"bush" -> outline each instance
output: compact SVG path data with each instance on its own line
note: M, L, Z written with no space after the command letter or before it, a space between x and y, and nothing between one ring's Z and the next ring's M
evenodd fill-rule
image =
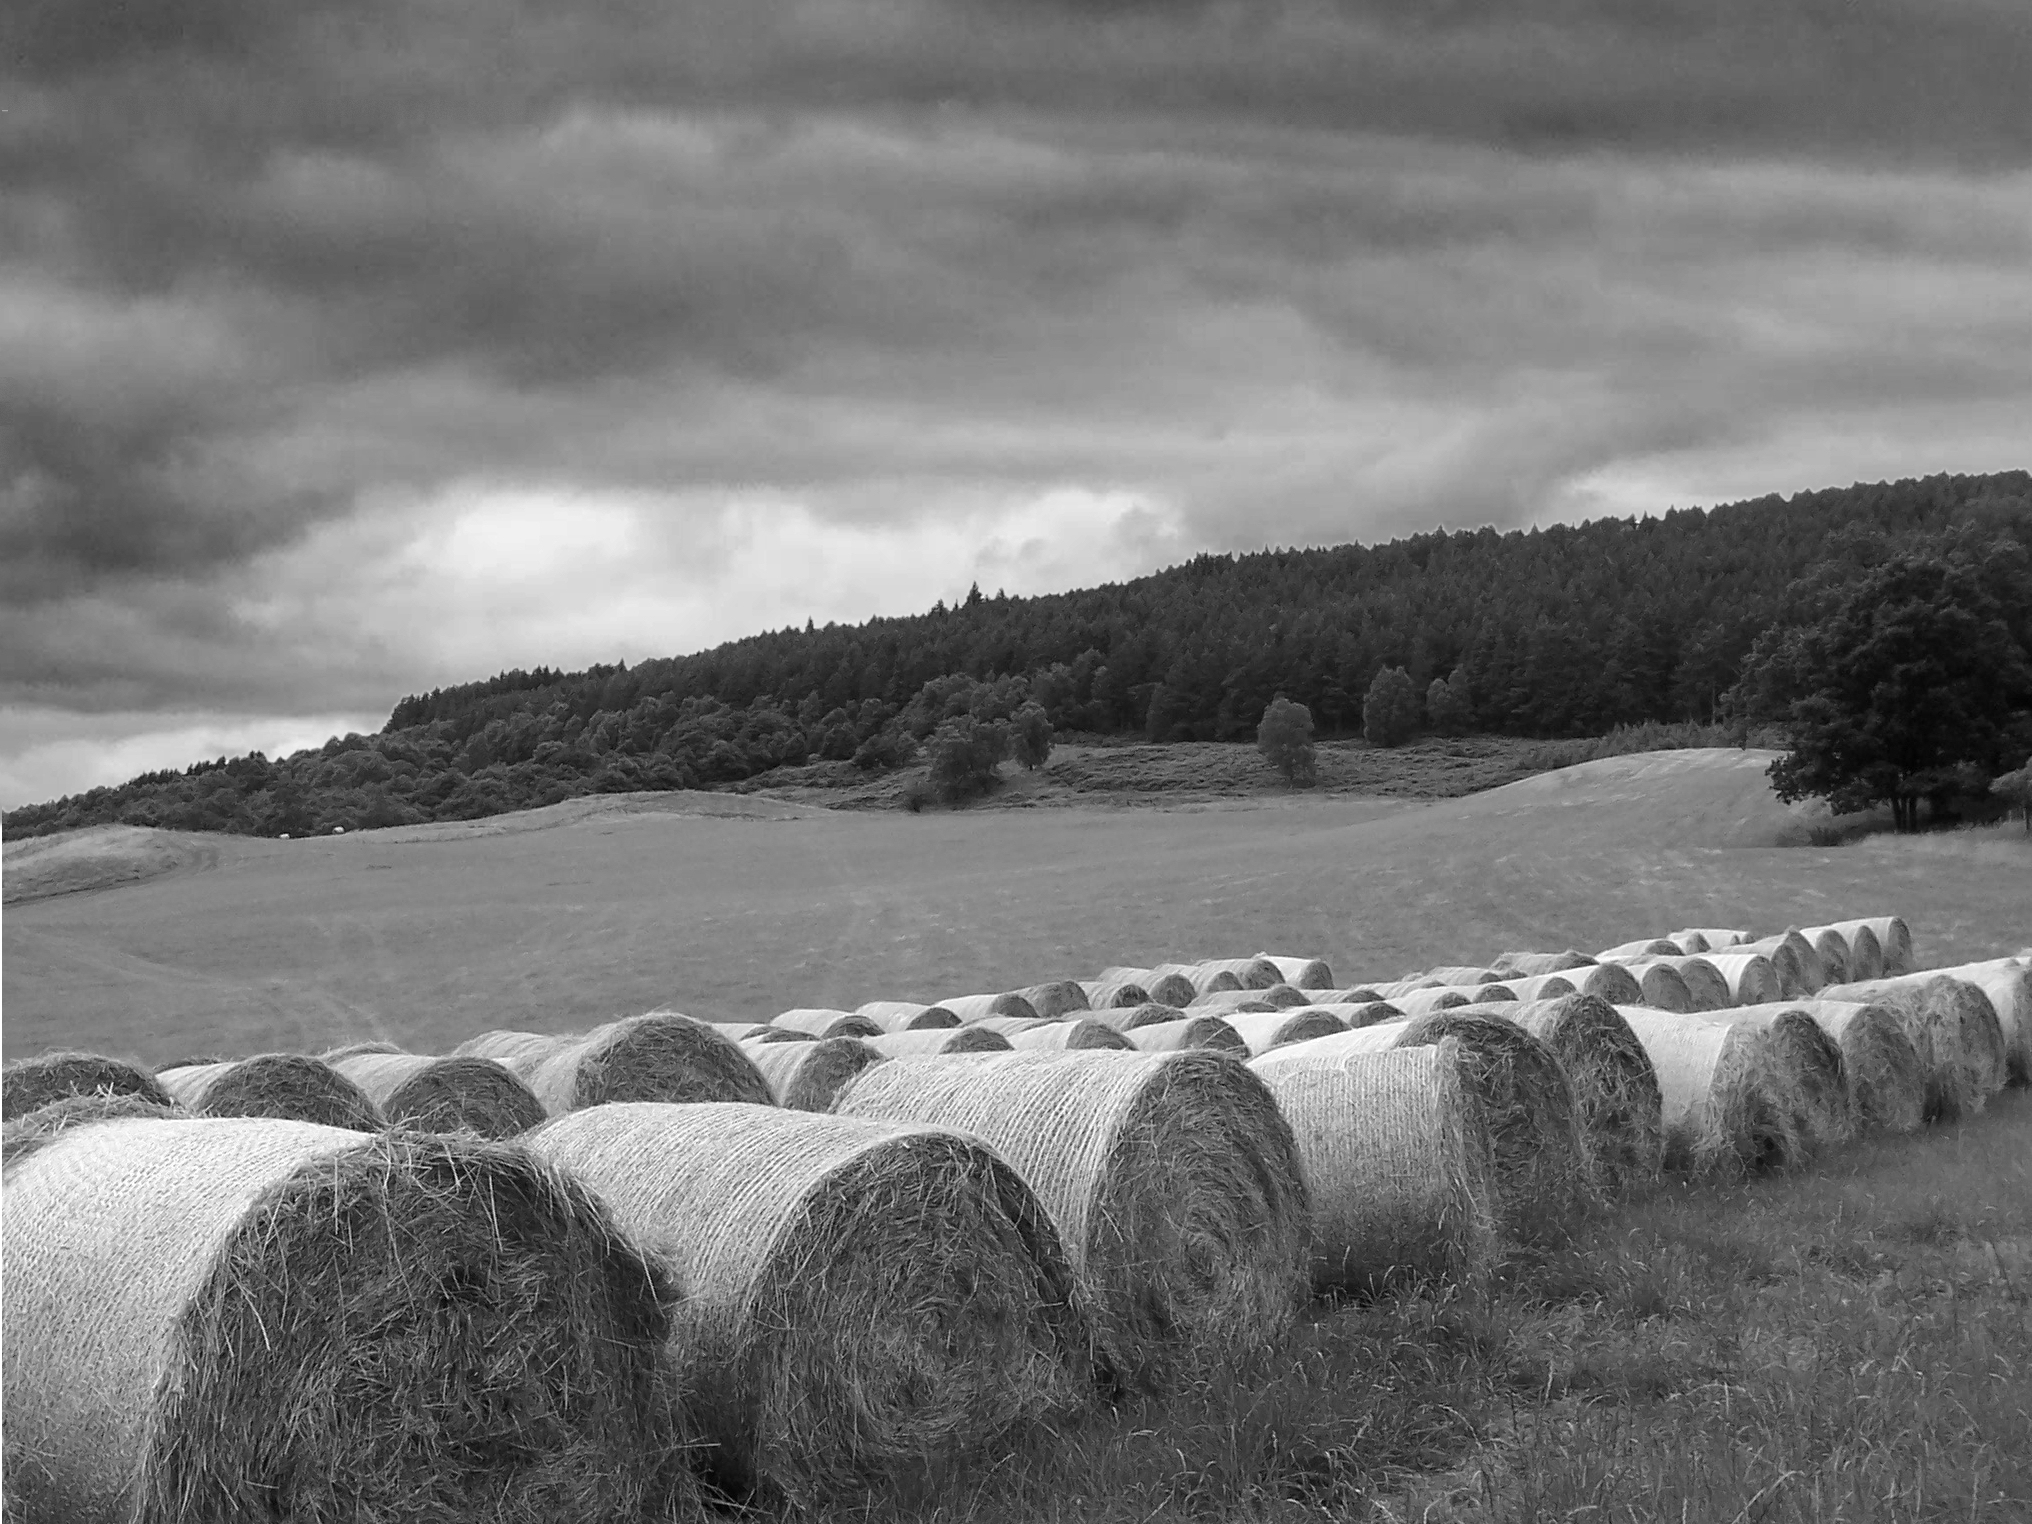
M1469 730L1473 722L1472 707L1463 674L1457 671L1451 681L1435 677L1427 689L1425 704L1428 721L1433 731L1442 735L1459 735Z
M1024 704L1014 712L1011 722L1011 742L1014 758L1027 770L1035 770L1048 760L1054 740L1054 732L1046 710L1033 700Z
M988 792L995 784L997 767L1010 753L1009 729L1004 722L984 723L967 714L941 722L925 745L929 761L929 784L936 797L948 805Z
M885 726L862 742L852 754L853 764L864 771L891 770L905 765L915 757L917 748L909 737L893 726Z
M1408 741L1417 730L1420 718L1417 692L1409 674L1401 667L1380 669L1367 692L1363 706L1364 736L1371 744L1380 747L1393 747Z
M1313 738L1313 720L1308 708L1279 695L1265 711L1257 729L1259 750L1292 786L1310 786L1316 779L1316 753Z

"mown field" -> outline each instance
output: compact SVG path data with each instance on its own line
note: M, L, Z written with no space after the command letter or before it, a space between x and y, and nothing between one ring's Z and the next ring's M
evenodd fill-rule
M289 842L109 831L6 847L4 1047L10 1056L71 1044L168 1061L186 1053L317 1047L363 1035L439 1050L486 1026L563 1030L663 1003L710 1016L1002 988L1125 962L1270 951L1320 954L1351 981L1526 947L1591 949L1692 923L1762 929L1895 910L1911 920L1922 965L1986 956L2032 944L2032 843L2015 827L1821 849L1768 793L1756 752L1682 752L1612 759L1440 803L1295 795L1162 809L1082 805L919 815L831 811L754 796L622 796L483 822ZM841 1507L874 1519L2022 1520L2032 1517L2032 1093L2014 1090L1978 1117L1910 1139L1857 1146L1790 1177L1729 1185L1675 1185L1583 1228L1572 1241L1510 1259L1489 1301L1400 1300L1316 1310L1291 1342L1209 1387L1040 1434L969 1472Z

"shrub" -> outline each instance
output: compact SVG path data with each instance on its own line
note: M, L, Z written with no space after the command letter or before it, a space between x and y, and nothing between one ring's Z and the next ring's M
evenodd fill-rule
M1428 721L1433 731L1443 735L1459 735L1470 729L1473 722L1472 706L1462 673L1456 671L1451 680L1434 678L1427 690L1425 704Z
M1394 747L1410 739L1418 727L1420 717L1417 693L1409 674L1401 667L1380 669L1367 692L1363 706L1364 736L1373 746Z
M1016 710L1011 721L1011 742L1014 758L1027 770L1034 770L1048 761L1054 738L1053 729L1046 710L1038 703L1031 700Z
M1010 755L1009 727L1003 722L983 723L969 714L946 720L935 729L927 743L930 788L943 803L955 803L987 792L994 786L998 764Z
M1316 779L1316 753L1313 738L1313 721L1309 709L1280 695L1268 706L1258 726L1258 748L1292 786L1310 786Z

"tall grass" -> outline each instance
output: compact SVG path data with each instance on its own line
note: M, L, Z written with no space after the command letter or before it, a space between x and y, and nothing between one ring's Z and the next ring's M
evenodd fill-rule
M1789 743L1782 732L1766 727L1753 728L1740 723L1646 722L1618 725L1605 735L1546 742L1527 751L1524 760L1535 770L1551 770L1610 757L1659 750L1734 747L1781 748Z

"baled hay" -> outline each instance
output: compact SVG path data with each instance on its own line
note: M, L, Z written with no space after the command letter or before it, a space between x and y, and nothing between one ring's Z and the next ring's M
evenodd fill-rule
M1743 1014L1758 1015L1796 1009L1813 1019L1840 1049L1855 1128L1860 1132L1875 1131L1906 1133L1918 1130L1924 1123L1927 1086L1926 1070L1894 1011L1881 1005L1815 999L1744 1008Z
M1575 994L1591 996L1609 1005L1644 1003L1641 982L1632 970L1618 963L1598 963L1587 968L1570 971L1563 976L1573 985Z
M1302 990L1313 991L1333 988L1335 983L1330 966L1322 960L1302 957L1284 956L1259 953L1257 958L1272 964L1278 969L1281 980Z
M1822 929L1824 934L1842 939L1845 950L1846 979L1831 982L1854 982L1883 977L1892 972L1886 966L1886 956L1875 932L1866 924L1848 922L1847 926L1832 925Z
M1619 959L1640 959L1661 956L1680 956L1686 949L1668 938L1648 938L1628 942L1603 950L1597 954L1597 962ZM1702 946L1694 951L1706 951L1704 940Z
M1671 939L1684 945L1696 939L1703 944L1698 952L1720 951L1752 940L1752 933L1746 930L1729 928L1687 928L1675 933Z
M1340 1020L1346 1028L1353 1029L1404 1020L1409 1014L1396 1003L1378 1000L1356 1002L1319 1002L1312 1008L1325 1011Z
M453 1048L454 1056L477 1056L491 1059L502 1064L525 1083L530 1082L538 1066L570 1038L557 1035L505 1029L497 1029L480 1033Z
M1387 983L1366 985L1357 988L1368 990L1374 998L1389 1000L1421 990L1446 987L1447 982L1423 973ZM1500 982L1499 979L1470 981L1474 982Z
M1643 985L1648 968L1659 967L1669 969L1678 976L1685 991L1689 1009L1699 1011L1722 1009L1732 1004L1727 981L1707 959L1707 955L1690 955L1674 958L1664 958L1628 965Z
M1183 1003L1189 1004L1200 996L1216 992L1241 990L1245 988L1241 979L1229 969L1194 965L1157 965L1150 973L1155 977L1175 976L1186 981L1192 992ZM1146 987L1153 999L1173 1003L1169 989L1163 991L1146 980Z
M1100 1021L1122 1032L1129 1032L1138 1028L1184 1019L1187 1014L1186 1010L1151 1002L1132 1007L1114 1007L1095 1010L1090 1019Z
M64 1050L6 1062L0 1069L0 1120L11 1120L57 1101L74 1096L132 1095L165 1107L174 1102L154 1076L137 1064L105 1055Z
M325 1050L318 1055L324 1061L336 1066L344 1059L362 1055L385 1054L398 1054L406 1051L396 1044L387 1040L374 1039L349 1042Z
M1293 985L1281 983L1267 988L1217 992L1195 998L1187 1009L1218 1014L1224 1010L1261 1008L1274 1009L1294 1009L1313 1003L1313 996Z
M1778 993L1769 996L1769 1000L1805 998L1831 981L1827 966L1815 946L1795 929L1782 934L1735 946L1721 953L1709 955L1709 961L1721 968L1721 958L1760 954L1771 962L1778 982ZM1769 1003L1739 1000L1734 1003Z
M1080 986L1087 997L1089 1008L1096 1011L1144 1006L1152 1003L1148 990L1139 982L1129 979L1082 981Z
M1257 993L1264 1002L1278 1009L1295 1009L1314 1003L1313 993L1291 983L1281 982Z
M822 1038L806 1044L743 1044L745 1052L764 1078L776 1106L807 1112L828 1112L839 1091L870 1064L883 1061L886 1056L862 1038Z
M672 1362L686 1373L692 1425L709 1447L702 1463L724 1490L739 1496L758 1490L811 1508L845 1491L991 1447L1012 1428L1085 1402L1094 1368L1074 1276L1048 1217L1021 1179L985 1145L955 1132L740 1105L634 1105L600 1107L556 1119L532 1137L531 1148L596 1191L636 1240L652 1246L687 1293L673 1315Z
M973 1021L968 1024L1012 1039L1017 1034L1043 1026L1053 1024L1036 1017L991 1016Z
M1833 923L1833 928L1851 940L1852 958L1857 928L1867 930L1877 942L1883 977L1895 977L1916 971L1909 926L1902 918L1894 916L1850 920Z
M938 1003L959 1017L962 1025L998 1017L1039 1020L1038 1012L1025 997L1013 991L995 994L977 994L944 999Z
M1427 970L1420 978L1428 985L1435 984L1445 986L1472 986L1489 983L1506 982L1504 973L1491 968L1468 966L1441 966Z
M133 1093L96 1092L62 1097L0 1124L0 1166L47 1146L54 1138L71 1128L126 1118L183 1118L191 1115L172 1103L161 1103ZM0 1510L0 1518L12 1524L15 1516Z
M379 1109L355 1082L319 1059L300 1054L275 1053L238 1060L164 1070L156 1076L162 1088L177 1105L205 1116L284 1119L368 1132L379 1130L385 1124Z
M954 1054L1011 1051L1010 1038L981 1024L950 1029L920 1029L885 1034L864 1041L886 1058L927 1057Z
M1638 984L1640 996L1636 1001L1610 1001L1614 1005L1635 1004L1671 1013L1686 1014L1694 1010L1693 998L1684 979L1678 971L1664 962L1655 960L1624 966Z
M725 1027L727 1034L743 1045L753 1042L777 1044L786 1043L808 1043L820 1040L814 1033L778 1027L769 1023L759 1023L742 1027L729 1024Z
M1007 1034L1012 1049L1020 1051L1116 1050L1135 1051L1135 1045L1121 1032L1108 1024L1092 1019L1083 1018L1071 1020L1036 1024L1022 1031Z
M1479 986L1441 986L1413 991L1396 996L1388 1003L1407 1016L1425 1015L1435 1011L1470 1005L1484 998L1493 1000L1499 998L1494 992L1500 990L1510 999L1517 998L1509 985L1491 983ZM1486 998L1481 992L1485 990L1492 992Z
M1102 983L1117 980L1129 981L1141 987L1149 1001L1182 1008L1190 1003L1198 992L1190 979L1179 973L1161 973L1155 970L1112 967L1101 972ZM1092 1000L1092 1005L1099 1006L1099 1000Z
M879 1035L885 1028L871 1017L855 1012L825 1008L795 1008L781 1013L771 1020L770 1025L786 1030L803 1032L817 1038L861 1038Z
M1988 998L1999 1022L2005 1046L2007 1082L2032 1083L2032 965L2018 958L2001 958L1947 967L1931 972L1974 984Z
M1770 1003L1781 999L1783 988L1777 970L1770 959L1762 953L1730 952L1705 954L1704 961L1722 975L1729 990L1732 1005L1738 1006Z
M1130 1384L1157 1391L1272 1342L1289 1326L1307 1283L1307 1203L1289 1127L1258 1077L1229 1057L1201 1049L1162 1053L1015 1054L882 1065L867 1071L840 1097L842 1115L955 1127L978 1135L1017 1168L1048 1210L1084 1283L1111 1366Z
M1551 973L1505 980L1501 987L1509 990L1513 999L1520 1001L1534 1001L1560 998L1578 993L1577 974ZM1480 997L1484 1001L1500 997L1489 995Z
M1974 984L1930 971L1830 987L1818 992L1821 999L1882 1004L1892 1009L1928 1072L1927 1117L1929 1121L1954 1121L1983 1111L1988 1095L2002 1087L2009 1069L2001 1021L1986 994Z
M1093 1007L1083 987L1077 981L1059 980L1034 985L1017 992L1028 1002L1040 1018L1050 1020L1069 1014L1085 1013Z
M1380 1024L1273 1049L1251 1061L1259 1071L1276 1064L1337 1060L1343 1055L1431 1045L1450 1037L1460 1040L1464 1076L1484 1108L1495 1150L1498 1218L1504 1233L1526 1241L1560 1233L1576 1212L1592 1204L1595 1192L1579 1127L1573 1085L1553 1051L1512 1020L1454 1009L1401 1022Z
M1231 1013L1224 1018L1232 1029L1240 1036L1252 1057L1288 1044L1336 1034L1347 1030L1346 1024L1330 1012L1316 1007L1260 1013Z
M946 1006L894 1001L871 1001L856 1008L856 1014L869 1018L884 1032L946 1028L961 1025L961 1018Z
M1573 1086L1579 1125L1597 1187L1608 1201L1615 1203L1656 1185L1663 1166L1662 1100L1657 1075L1643 1046L1614 1005L1594 996L1578 994L1525 1004L1477 1007L1477 1013L1513 1020L1546 1045L1563 1066Z
M1249 1057L1247 1044L1229 1022L1222 1017L1210 1015L1197 1015L1162 1023L1139 1026L1124 1033L1133 1047L1142 1052L1167 1052L1196 1048L1231 1054L1244 1058Z
M1464 1083L1459 1046L1444 1041L1438 1045L1345 1057L1337 1061L1265 1066L1261 1076L1291 1125L1312 1211L1312 1277L1315 1293L1375 1294L1406 1283L1479 1287L1487 1283L1495 1252L1493 1149L1480 1103Z
M1260 956L1252 958L1241 958L1206 960L1195 966L1201 970L1231 972L1244 988L1266 990L1284 981L1283 971L1272 960Z
M1783 1081L1782 1093L1794 1108L1794 1129L1801 1143L1802 1160L1849 1141L1857 1129L1840 1044L1803 1009L1777 1001L1760 1009L1740 1008L1700 1015L1698 1019L1721 1024L1748 1024L1765 1033L1770 1040L1771 1059Z
M1769 1037L1751 1025L1726 1023L1629 1006L1619 1010L1652 1061L1661 1093L1665 1168L1688 1174L1736 1175L1786 1169L1800 1157L1801 1147L1794 1120L1797 1112L1772 1061Z
M617 1101L696 1102L730 1100L769 1105L770 1089L748 1054L714 1025L680 1015L654 1013L606 1023L579 1037L566 1039L538 1065L527 1082L551 1115Z
M1387 999L1379 987L1372 985L1358 985L1312 992L1312 1004L1327 1005L1370 1003ZM1416 987L1442 987L1421 985Z
M390 1124L433 1133L470 1132L485 1138L503 1139L517 1136L544 1120L545 1110L532 1091L505 1066L493 1060L470 1056L437 1057L402 1053L365 1053L341 1060L333 1067L361 1088Z
M1491 966L1502 975L1532 976L1563 973L1593 966L1597 960L1583 953L1569 949L1561 952L1524 951L1503 953Z
M4 1263L6 1486L24 1518L169 1524L190 1520L485 1520L497 1524L670 1516L682 1502L659 1371L669 1289L585 1192L515 1148L467 1138L356 1132L276 1119L130 1119L69 1128L7 1164Z
M1852 964L1852 950L1847 938L1830 925L1798 928L1797 934L1812 946L1823 973L1823 983L1841 984L1855 980L1881 976L1881 955L1877 958L1878 969L1855 970Z

